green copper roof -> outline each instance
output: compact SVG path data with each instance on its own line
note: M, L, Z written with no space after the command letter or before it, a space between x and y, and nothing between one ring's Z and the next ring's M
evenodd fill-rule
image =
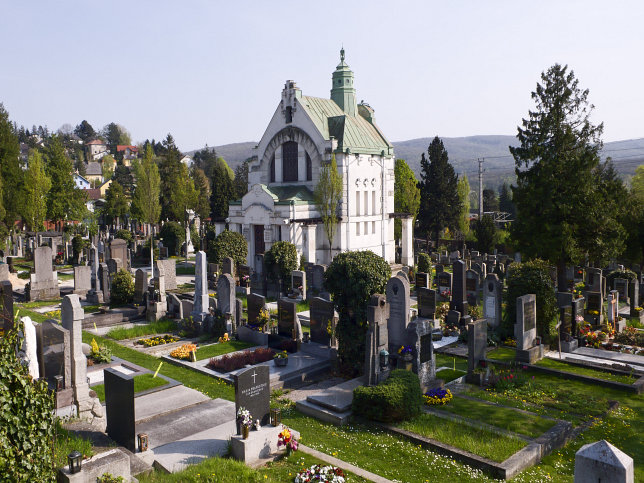
M266 185L262 185L265 191L272 196L276 204L314 204L315 202L314 196L312 192L308 187L302 185L274 186L267 187Z
M358 114L354 116L346 114L333 100L307 96L303 96L299 101L324 138L328 141L332 135L338 142L338 149L344 153L348 147L352 153L373 154L379 154L384 150L386 155L391 153L392 146L377 127Z

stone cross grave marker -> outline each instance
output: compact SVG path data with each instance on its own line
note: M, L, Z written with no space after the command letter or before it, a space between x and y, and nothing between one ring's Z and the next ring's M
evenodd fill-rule
M266 425L269 421L270 399L270 370L268 366L264 365L257 365L246 370L234 376L235 398L236 415L240 407L247 409L250 413L253 421L259 420L261 425ZM237 432L241 433L238 421Z

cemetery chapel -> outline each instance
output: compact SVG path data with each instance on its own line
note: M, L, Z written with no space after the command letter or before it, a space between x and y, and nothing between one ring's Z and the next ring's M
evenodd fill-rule
M365 102L357 103L354 75L345 61L343 49L340 62L332 73L331 99L305 96L292 80L286 81L279 104L251 159L248 178L248 192L241 200L230 202L228 223L231 230L241 232L249 243L248 264L258 271L262 270L261 256L276 241L290 241L309 263L330 264L329 245L320 213L314 200L314 191L319 179L320 168L331 162L334 154L343 185L342 199L338 208L339 223L332 244L333 254L349 250L371 250L390 263L395 263L394 224L394 201L394 156L393 147L376 124L373 109ZM412 265L412 218L403 216L402 264Z

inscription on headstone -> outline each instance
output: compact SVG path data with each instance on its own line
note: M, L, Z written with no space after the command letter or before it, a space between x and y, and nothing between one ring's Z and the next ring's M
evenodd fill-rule
M247 409L250 413L253 421L259 420L261 425L266 425L269 421L270 397L270 370L268 366L264 365L258 365L234 376L236 415L240 407Z

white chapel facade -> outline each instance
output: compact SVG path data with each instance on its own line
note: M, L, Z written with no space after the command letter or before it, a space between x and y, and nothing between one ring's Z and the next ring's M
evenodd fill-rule
M263 254L276 241L290 241L307 262L330 264L329 245L313 193L319 178L320 167L330 162L333 153L343 182L343 195L338 211L340 219L332 245L333 255L346 250L371 250L390 263L395 263L394 222L394 149L375 122L374 111L365 103L357 104L353 73L345 62L342 49L341 61L332 76L331 99L304 96L293 80L286 81L281 100L258 145L254 148L255 154L250 162L248 179L249 191L241 200L229 203L229 229L243 233L249 244L248 264L256 270L261 270L257 255ZM411 242L411 220L403 220L403 264L409 261Z

